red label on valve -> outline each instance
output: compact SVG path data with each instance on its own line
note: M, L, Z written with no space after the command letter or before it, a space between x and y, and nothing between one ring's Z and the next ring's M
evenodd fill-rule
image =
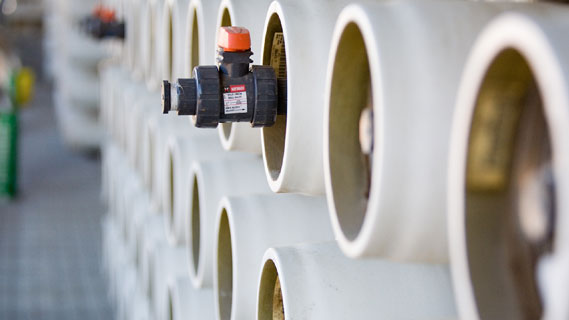
M231 85L230 88L230 92L241 92L246 91L245 85Z

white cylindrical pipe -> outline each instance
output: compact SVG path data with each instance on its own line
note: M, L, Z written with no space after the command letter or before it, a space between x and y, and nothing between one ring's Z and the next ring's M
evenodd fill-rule
M191 77L194 66L203 65L215 65L216 35L216 15L220 0L190 0L188 12L185 38L187 42L184 47L186 51L184 62L184 76Z
M109 211L115 223L120 224L120 217L124 211L123 204L124 206L124 198L123 193L124 187L129 179L132 175L125 157L123 153L119 151L115 159L112 170L109 176L110 180L109 187Z
M160 5L164 0L143 0L140 30L141 30L140 45L140 52L142 56L142 66L144 69L144 76L148 89L154 92L158 90L160 85L159 78L160 75L159 70L158 56L161 40L156 37L162 36L159 32L161 25L161 14Z
M101 253L103 270L105 271L105 275L110 279L110 274L112 269L113 259L113 248L112 244L116 242L115 240L116 238L115 226L110 216L107 214L103 216L101 223L102 229L101 231L102 245Z
M247 157L240 159L231 158L218 161L208 161L194 162L190 171L189 178L185 182L187 186L187 196L184 200L183 210L184 216L181 225L186 233L190 275L196 288L212 287L213 281L214 240L216 229L216 216L220 200L225 196L241 196L257 194L265 194L271 192L265 180L262 160L257 157Z
M126 168L126 174L123 179L124 179L118 195L120 200L119 207L119 212L117 212L117 223L122 236L129 251L134 253L134 248L130 245L134 245L136 243L128 241L131 235L129 234L130 226L133 222L133 218L135 217L135 212L141 210L145 210L148 208L149 200L148 196L139 177L132 168Z
M287 77L287 102L286 115L279 115L274 126L262 128L262 146L267 178L272 190L276 192L291 192L318 195L324 193L324 182L322 164L322 122L324 103L324 78L326 70L326 60L317 52L328 52L336 18L341 9L348 1L339 0L335 1L320 0L298 3L287 1L274 1L270 6L267 13L261 50L261 64L276 66L277 77ZM275 33L282 33L281 38L275 41Z
M569 216L569 161L569 62L565 58L569 53L569 43L562 40L569 29L569 10L564 6L540 4L498 17L483 31L474 45L464 70L457 97L449 159L448 202L448 225L451 263L458 308L462 319L525 318L568 319L569 279ZM549 177L539 176L549 168Z
M335 29L326 80L326 105L324 117L324 162L328 203L335 234L343 251L350 257L375 256L403 261L443 263L448 262L448 247L446 229L446 172L451 119L454 106L454 98L462 68L475 37L485 24L503 8L503 4L456 1L403 1L387 4L349 5L340 15Z
M127 37L132 35L131 44L132 50L131 48L132 66L131 73L134 79L138 81L144 81L146 65L145 64L146 55L143 51L148 44L147 36L143 33L149 28L144 24L148 23L146 8L146 2L149 0L132 0L132 6L130 11L131 18L130 20L134 22L134 28L130 27L128 20L126 25L127 31Z
M125 120L126 140L126 150L131 164L137 171L141 172L142 163L141 158L142 152L143 136L145 121L146 117L150 114L157 114L160 107L148 102L157 102L156 93L149 92L145 85L140 82L136 81L133 85L132 91L135 96L133 100L133 104L126 107L128 110L128 115Z
M125 64L131 73L140 73L140 70L137 64L137 60L140 52L138 50L138 42L141 35L140 32L141 23L140 16L141 18L142 1L136 0L124 1L124 18L126 28L125 33L124 46L125 60Z
M125 239L128 249L136 260L138 260L138 233L141 223L151 214L150 209L150 199L146 190L142 187L142 183L139 182L137 188L132 191L127 208L128 211L124 218L123 227Z
M144 290L150 298L151 284L151 275L153 272L153 264L152 260L153 254L156 250L155 248L167 242L162 225L164 217L161 215L152 214L147 216L147 217L141 225L141 229L137 230L137 238L140 261L139 270L139 276Z
M185 71L185 65L188 58L186 50L187 41L187 33L186 33L190 0L175 0L172 7L173 19L173 25L174 27L172 36L173 40L172 51L172 72L171 77L173 81L186 76Z
M265 253L259 279L256 320L288 319L286 320L311 319L452 319L457 318L454 302L449 265L415 264L406 264L383 260L365 259L353 260L343 255L335 242L315 243L276 248L271 248Z
M133 265L129 263L120 267L120 269L116 271L118 274L119 285L118 292L119 294L117 298L117 311L118 319L130 319L134 318L132 312L135 306L136 301L135 300L136 295L135 295L137 284L137 279L136 270Z
M168 303L169 307L166 313L166 317L164 319L176 320L197 319L214 319L213 293L213 289L197 289L193 287L191 279L187 275L170 280L168 286Z
M120 70L120 68L113 59L103 60L99 65L98 70L100 82L100 99L99 97L100 104L99 119L101 123L108 132L110 129L110 114L112 110L112 94L114 86L113 86Z
M107 130L110 138L116 138L116 125L118 108L122 106L119 96L120 93L119 88L123 88L123 83L127 80L127 75L124 69L113 62L107 61L101 69L102 73L101 83L102 87L100 100L101 104L101 108L100 119Z
M130 162L131 152L132 135L136 134L130 130L134 129L132 123L135 118L133 110L140 108L141 104L147 101L155 101L151 95L157 95L157 93L150 93L141 83L128 79L124 79L121 84L120 82L122 99L119 100L119 104L116 111L119 115L119 121L115 123L118 140L122 148L129 157ZM159 109L161 105L158 105L154 108Z
M108 206L110 206L111 191L112 187L113 177L116 174L115 165L119 156L118 153L119 151L115 144L109 141L107 141L102 148L101 173L101 196L104 202Z
M173 10L174 2L176 0L165 0L160 4L159 13L161 16L161 24L159 28L160 42L160 46L158 49L157 63L159 64L159 72L158 76L160 81L165 80L172 81L174 45L176 41L174 37L175 31L173 31L181 26L174 24L180 22L174 18L175 14Z
M210 141L210 145L204 147L204 149L218 148L218 143L211 140L208 136L213 137L212 131L195 129L189 124L188 119L171 114L169 115L156 114L152 113L146 117L143 135L143 174L144 180L151 194L153 210L158 211L163 210L162 195L161 196L163 179L162 180L163 163L166 158L166 145L169 135L174 135L178 137L186 136L187 138L192 137L199 137L200 141Z
M325 200L321 197L308 197L297 195L262 195L260 196L232 197L222 199L217 216L217 231L214 244L214 283L215 313L218 320L254 319L255 315L258 272L256 267L261 263L264 252L270 247L288 245L306 242L324 241L333 239L332 231L327 218L327 210Z
M273 0L258 0L250 1L245 5L233 0L222 0L218 10L215 38L217 44L217 28L224 26L239 26L247 28L250 32L251 42L252 59L254 64L261 64L261 46L262 42L264 18L270 3ZM260 154L262 150L260 137L261 131L259 128L252 128L249 123L225 123L218 126L219 135L224 149L249 152ZM213 52L215 56L218 54Z
M149 301L147 299L145 293L141 288L138 282L135 291L130 293L132 297L132 303L130 307L127 319L136 320L151 320Z
M182 276L187 276L187 260L184 247L172 247L166 243L162 243L153 248L155 249L151 255L151 265L149 270L151 279L148 293L151 303L151 311L154 316L153 318L158 320L162 319L166 315L168 299L168 280Z
M171 244L181 244L185 242L183 223L186 221L183 218L182 207L183 201L190 195L187 186L186 180L190 172L190 167L193 161L220 159L232 156L223 151L214 135L192 137L171 135L167 139L159 174L157 178L160 182L158 186L160 189L158 196L161 197L161 204L165 217L165 228L168 239ZM237 159L244 156L236 154L232 158Z

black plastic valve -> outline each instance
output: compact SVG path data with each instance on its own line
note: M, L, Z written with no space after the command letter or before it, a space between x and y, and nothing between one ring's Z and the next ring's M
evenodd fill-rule
M162 86L162 105L163 113L167 113L172 110L177 111L179 115L195 115L195 127L215 128L219 123L236 122L250 122L253 127L264 127L271 126L275 123L277 114L284 114L286 109L286 79L277 79L274 69L270 66L250 65L252 53L250 49L237 51L226 51L221 45L218 50L218 66L198 66L193 69L193 78L178 79L174 85L164 79ZM243 27L238 31L243 33Z
M97 39L112 38L125 39L125 22L117 21L114 16L114 11L102 8L97 8L92 15L85 17L80 24L86 33Z

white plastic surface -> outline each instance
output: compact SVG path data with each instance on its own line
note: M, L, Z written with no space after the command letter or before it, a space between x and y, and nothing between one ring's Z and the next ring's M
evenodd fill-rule
M368 259L352 260L344 256L334 241L315 244L307 244L285 247L271 248L265 253L259 279L257 320L271 320L279 317L273 317L274 308L275 276L279 279L281 290L284 316L288 319L324 319L329 320L352 319L453 319L457 318L454 302L450 272L447 265L405 264L384 260Z
M333 236L327 217L327 213L325 201L322 197L308 197L297 195L269 195L265 196L230 197L222 199L217 218L217 234L214 241L214 290L216 319L223 320L254 319L255 315L258 272L264 252L270 247L295 244L305 242L332 240Z

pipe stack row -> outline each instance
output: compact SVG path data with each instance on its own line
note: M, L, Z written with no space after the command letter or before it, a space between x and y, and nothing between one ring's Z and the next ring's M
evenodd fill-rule
M99 84L97 64L109 55L103 45L85 36L79 28L79 21L88 14L97 1L50 0L45 2L45 11L44 18L46 34L44 42L46 73L53 81L54 87L54 102L59 130L66 145L73 149L87 151L99 148L103 135L103 130L98 121L99 115Z
M532 319L569 319L569 132L569 8L562 4L500 2L381 0L372 1L214 0L108 0L126 20L126 40L113 56L99 65L101 84L101 120L106 130L102 168L102 196L109 208L103 223L104 264L119 319ZM287 110L272 127L252 128L247 124L220 124L216 130L195 128L191 117L161 114L160 82L189 76L196 65L215 65L217 28L234 24L250 29L254 64L273 65L278 76L287 78Z

